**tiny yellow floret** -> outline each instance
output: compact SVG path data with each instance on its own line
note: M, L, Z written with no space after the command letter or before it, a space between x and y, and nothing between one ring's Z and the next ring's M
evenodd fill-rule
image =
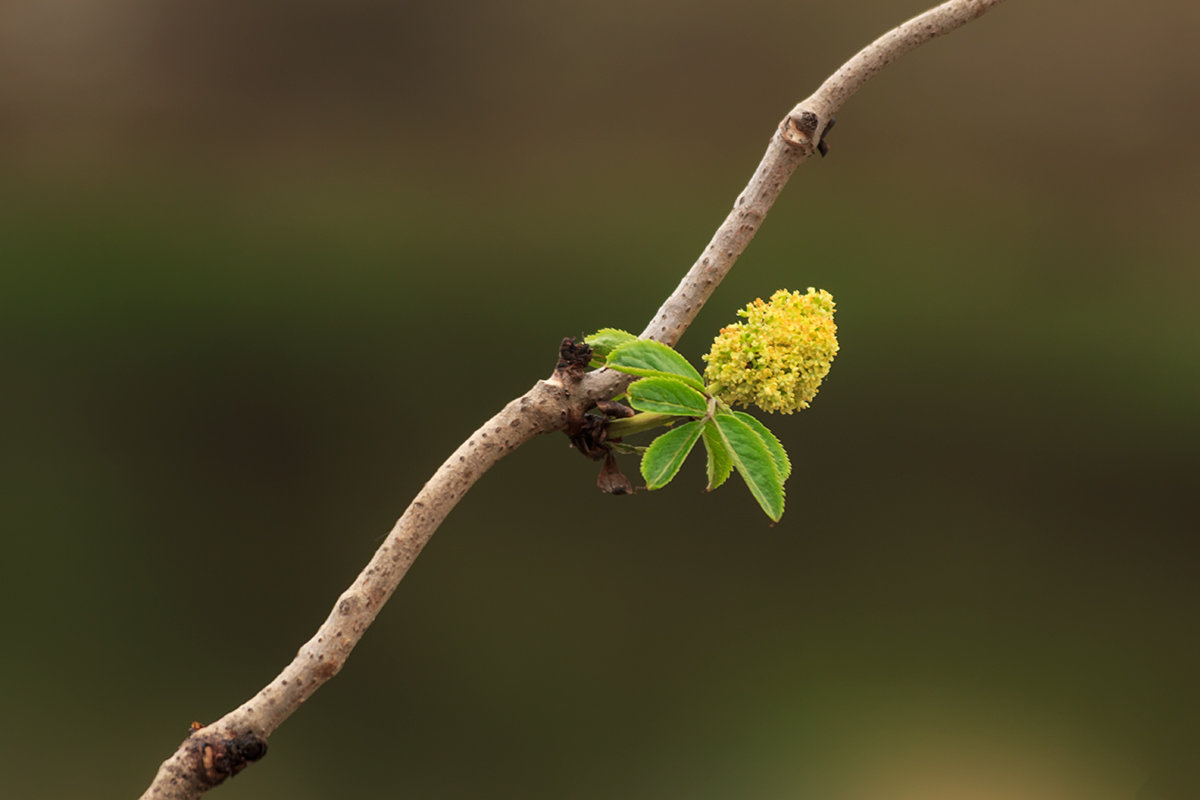
M718 334L709 353L703 357L707 364L704 376L710 393L733 405L755 405L765 411L789 414L807 407L816 394L838 351L834 319L835 302L828 292L809 288L806 294L784 290L775 291L768 303L759 298L737 313L746 320L724 327Z

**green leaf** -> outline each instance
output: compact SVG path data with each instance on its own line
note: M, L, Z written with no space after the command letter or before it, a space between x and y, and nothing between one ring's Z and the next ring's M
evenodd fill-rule
M781 483L787 480L791 472L791 464L786 452L778 438L758 419L744 412L734 411L733 415L753 429L759 434L771 455L777 469Z
M723 442L730 452L734 467L744 479L751 493L767 515L774 521L778 521L782 515L784 507L784 492L777 468L770 453L758 432L732 414L718 414L715 418L717 430Z
M733 469L732 455L724 443L714 421L706 420L702 435L707 457L707 472L708 484L705 491L711 491L717 488L727 480Z
M635 381L629 388L629 401L632 408L642 411L677 415L703 417L707 412L708 401L705 396L675 377L649 377Z
M593 353L592 366L596 367L604 365L607 358L613 349L623 344L638 340L634 334L622 330L611 328L604 328L591 335L586 337L585 341L592 349Z
M607 357L606 366L616 370L641 377L676 377L699 391L703 391L704 387L700 374L696 370L683 356L668 346L655 341L640 339L617 346Z
M641 472L646 481L648 490L660 489L673 479L701 435L702 426L700 421L691 421L661 435L652 442L644 454L641 464Z

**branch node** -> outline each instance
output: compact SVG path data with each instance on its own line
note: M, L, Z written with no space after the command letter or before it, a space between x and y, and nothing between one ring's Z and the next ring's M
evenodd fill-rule
M561 384L575 383L579 381L587 369L592 357L592 349L585 341L569 337L563 339L560 345L559 356L552 380L557 379Z
M811 152L820 123L820 119L815 113L806 110L797 116L793 113L788 115L780 125L780 132L783 139L789 145Z
M608 420L606 416L588 413L581 413L577 411L572 414L567 427L564 431L570 440L573 447L583 455L593 460L600 460L606 457L610 452L606 442Z
M266 755L268 747L265 739L253 732L247 732L231 738L225 738L218 735L202 736L194 735L195 740L188 743L189 754L195 765L195 773L206 787L210 788L218 785L239 772L250 764L259 760Z

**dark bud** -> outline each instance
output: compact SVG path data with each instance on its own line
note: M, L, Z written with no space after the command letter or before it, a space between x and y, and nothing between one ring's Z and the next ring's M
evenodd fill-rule
M573 446L586 457L595 460L601 460L611 453L606 443L607 435L607 418L587 412L577 424L568 429L567 434Z
M629 418L635 416L636 412L635 410L621 403L613 401L603 400L596 403L596 408L611 419Z
M592 357L592 348L584 341L569 337L563 339L560 345L559 356L554 373L562 379L568 379L578 380L587 369Z
M253 734L245 734L230 740L229 745L230 757L240 764L239 769L262 758L266 755L268 747L266 740Z
M793 119L793 123L798 131L811 139L815 135L819 120L816 114L810 111L803 111L798 120Z
M621 471L617 465L615 456L609 451L597 480L597 486L605 493L616 495L633 494L633 487L630 481Z
M826 142L825 138L833 128L836 122L836 117L831 117L828 123L822 133L822 135L817 145L817 149L820 155L823 157L830 151L830 145Z
M216 786L267 754L267 741L251 731L231 738L212 737L202 738L195 743L193 752L198 761L198 765L201 778L206 786Z

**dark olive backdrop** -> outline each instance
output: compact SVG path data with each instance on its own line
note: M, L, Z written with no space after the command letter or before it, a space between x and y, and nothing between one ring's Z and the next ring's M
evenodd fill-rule
M612 499L594 489L595 468L555 437L532 442L490 472L447 520L342 673L272 738L269 758L217 792L220 798L793 798L1051 800L1130 798L1153 772L1163 798L1195 797L1188 758L1197 748L1200 328L1197 5L1156 0L1134 5L1012 3L895 64L842 110L829 157L803 166L751 247L680 345L694 359L740 306L777 288L825 287L836 295L842 352L811 410L773 422L797 463L783 523L770 528L741 484L706 496L698 461L663 492ZM208 722L252 694L293 656L432 470L485 417L551 371L559 338L611 325L639 331L704 245L758 160L773 125L847 56L923 3L637 3L105 2L8 3L0 12L0 318L3 376L0 794L7 798L135 797L195 719Z

